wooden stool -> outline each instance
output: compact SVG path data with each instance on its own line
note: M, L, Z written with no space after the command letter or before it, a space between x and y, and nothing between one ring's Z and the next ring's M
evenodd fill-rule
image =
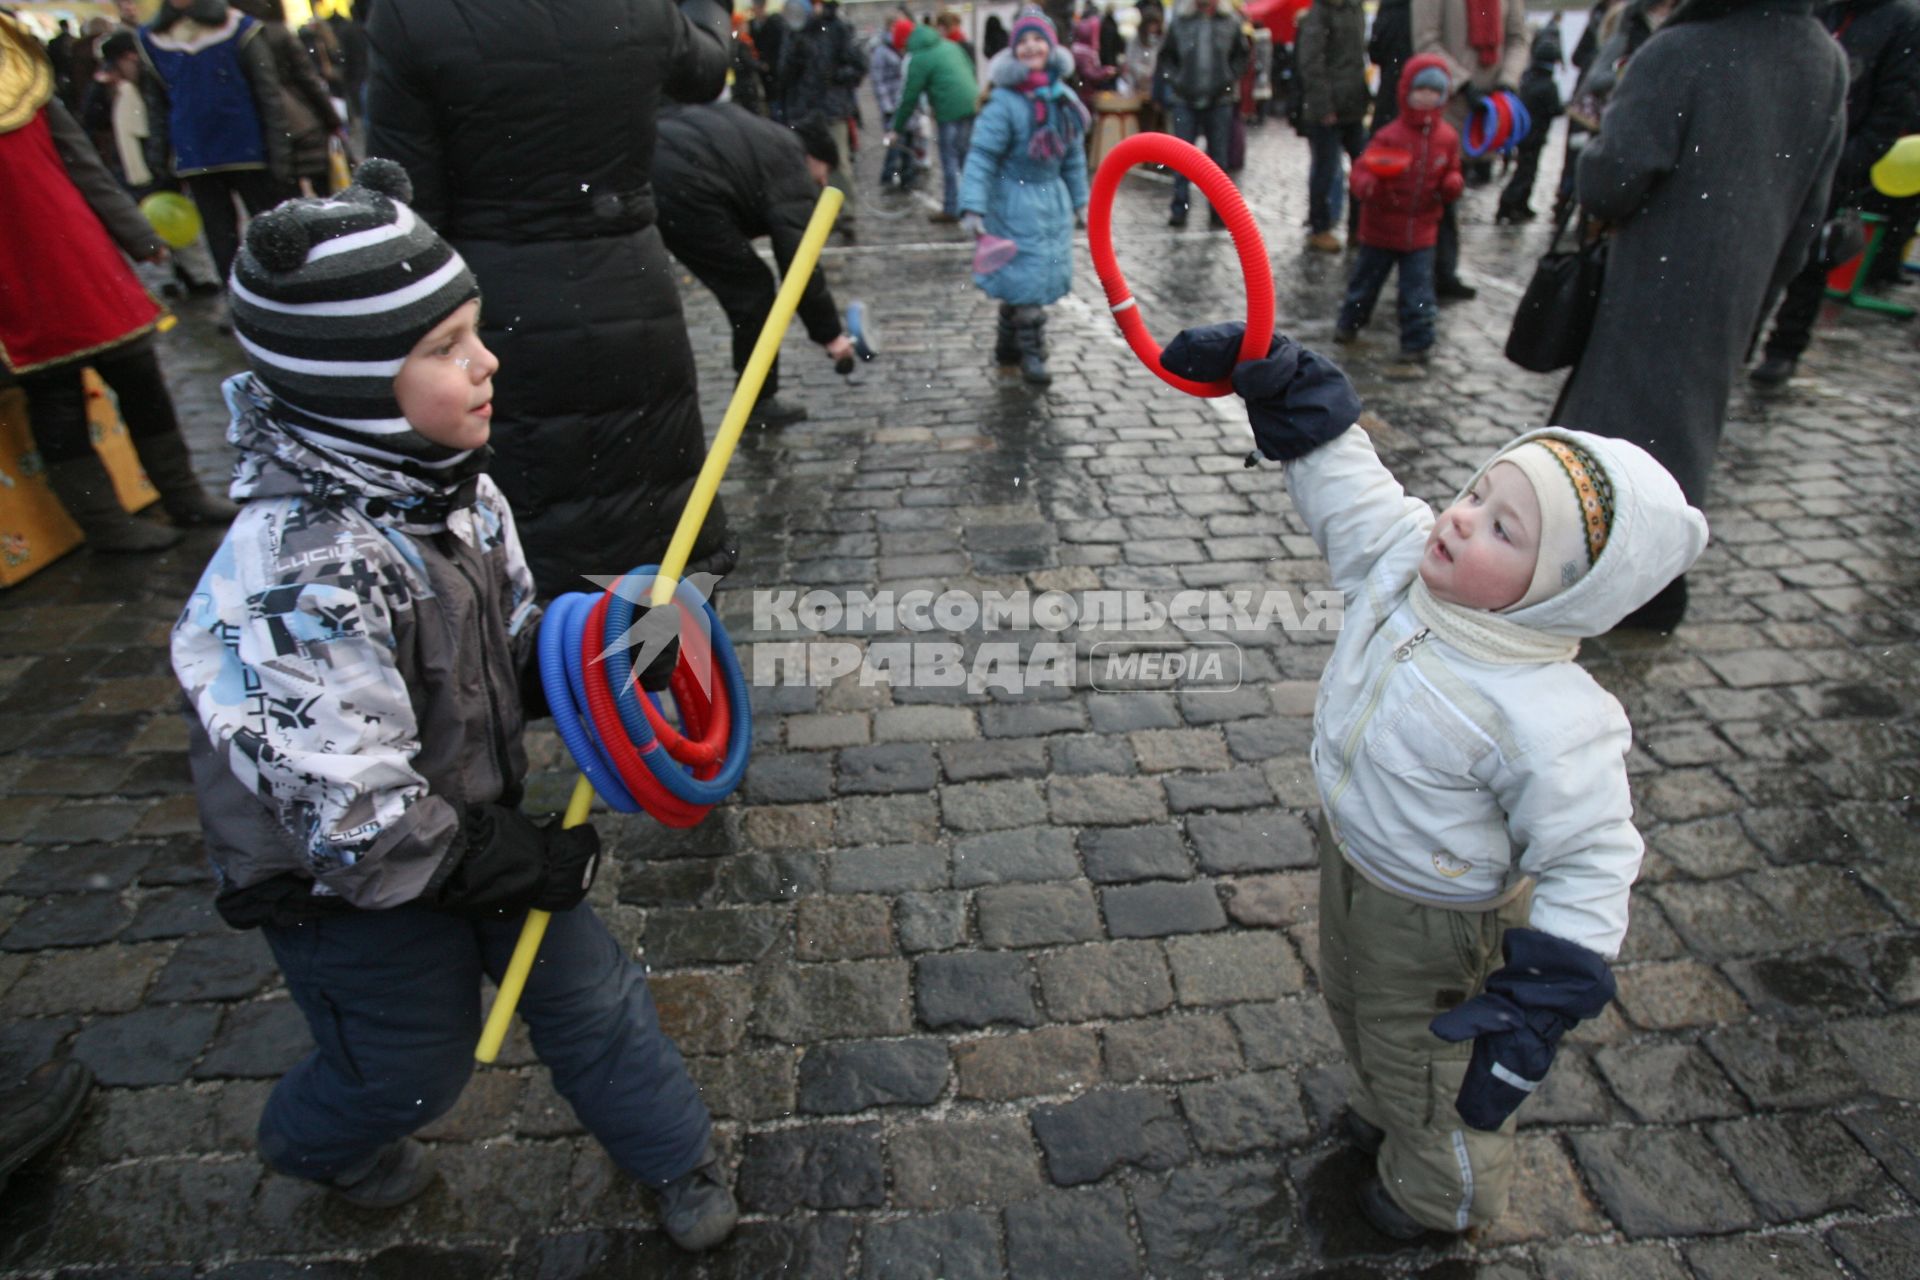
M1139 114L1145 99L1138 95L1122 95L1108 91L1095 94L1093 100L1094 120L1089 142L1089 170L1097 169L1111 148L1140 131Z

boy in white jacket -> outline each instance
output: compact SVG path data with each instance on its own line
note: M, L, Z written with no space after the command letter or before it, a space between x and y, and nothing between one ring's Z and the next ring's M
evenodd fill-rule
M1692 564L1707 542L1707 525L1666 470L1632 443L1553 428L1526 433L1494 455L1439 516L1394 480L1357 424L1361 404L1343 372L1319 355L1277 335L1267 358L1234 366L1243 327L1234 323L1180 333L1162 357L1169 371L1204 381L1229 375L1245 401L1260 454L1285 463L1288 488L1345 599L1344 625L1317 693L1312 761L1323 806L1320 981L1356 1077L1348 1129L1377 1159L1378 1176L1360 1189L1361 1207L1374 1226L1400 1239L1486 1224L1503 1210L1512 1173L1513 1111L1543 1079L1559 1038L1579 1020L1599 1014L1615 993L1609 964L1626 932L1629 890L1643 857L1624 766L1632 733L1622 707L1573 661L1580 638L1603 634Z

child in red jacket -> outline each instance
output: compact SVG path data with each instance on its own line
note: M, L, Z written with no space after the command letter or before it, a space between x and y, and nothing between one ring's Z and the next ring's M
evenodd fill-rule
M1399 80L1400 115L1374 135L1352 170L1351 191L1360 209L1357 257L1335 327L1335 341L1349 344L1368 321L1388 276L1399 266L1398 305L1401 361L1423 365L1434 342L1435 290L1434 247L1444 206L1458 198L1463 190L1459 132L1440 118L1451 89L1443 59L1423 54L1406 62Z

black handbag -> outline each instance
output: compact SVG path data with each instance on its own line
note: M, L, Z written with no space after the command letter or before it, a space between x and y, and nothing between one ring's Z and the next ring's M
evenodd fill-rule
M1533 372L1550 373L1574 365L1588 342L1597 310L1605 267L1608 241L1604 236L1590 236L1583 217L1572 248L1558 247L1565 224L1558 225L1547 252L1541 256L1518 307L1505 346L1505 355L1514 363Z

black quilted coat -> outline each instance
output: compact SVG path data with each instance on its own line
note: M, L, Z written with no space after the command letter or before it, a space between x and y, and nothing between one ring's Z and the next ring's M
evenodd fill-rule
M368 23L373 55L369 152L401 161L415 182L414 208L459 248L482 284L484 339L501 360L494 405L492 474L510 502L541 597L588 588L581 575L614 573L660 559L705 454L693 363L672 264L658 234L650 177L657 110L662 101L711 101L723 88L730 47L729 13L709 0L408 0L378 5ZM733 561L723 513L716 501L688 569L724 572Z

